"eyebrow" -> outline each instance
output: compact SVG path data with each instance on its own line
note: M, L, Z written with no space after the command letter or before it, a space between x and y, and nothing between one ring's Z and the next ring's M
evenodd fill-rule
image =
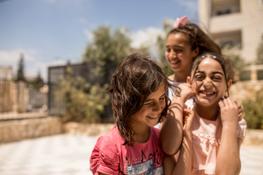
M216 73L223 75L224 77L224 73L222 72L217 71L213 71L212 74L218 74ZM198 69L195 73L195 74L198 73L204 73L204 71L200 71Z
M183 49L184 47L185 46L175 45L165 45L166 48L178 48Z
M154 99L148 98L150 99L146 99L144 103L147 102L148 102L152 100ZM164 97L166 94L164 93L158 98Z

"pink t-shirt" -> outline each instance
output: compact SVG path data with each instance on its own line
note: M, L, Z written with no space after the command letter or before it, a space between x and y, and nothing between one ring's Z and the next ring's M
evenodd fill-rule
M139 175L151 174L154 175L163 175L163 152L161 151L159 139L159 129L152 128L150 137L147 142L143 143L137 143L131 146L124 144L124 140L119 133L117 127L114 127L109 133L103 136L99 137L90 157L90 168L94 175L100 172L105 174L116 175L122 174Z
M215 121L207 120L202 118L197 115L196 115L193 120L192 127L193 149L193 175L213 175L215 174L216 162L216 157L217 153L220 143L222 130L222 126L220 122L219 118ZM239 122L238 133L238 137L242 140L244 139L246 127L246 123L244 119L243 119Z

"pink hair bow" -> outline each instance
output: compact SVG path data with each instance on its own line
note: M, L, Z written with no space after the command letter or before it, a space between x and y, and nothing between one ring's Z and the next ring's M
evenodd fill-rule
M176 21L173 27L176 28L180 27L181 26L185 26L189 21L188 17L187 16L183 16L181 17L176 19Z

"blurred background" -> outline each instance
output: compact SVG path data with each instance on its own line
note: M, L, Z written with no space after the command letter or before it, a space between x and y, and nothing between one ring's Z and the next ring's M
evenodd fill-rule
M151 54L166 73L170 73L164 57L164 40L175 19L181 16L188 16L192 22L199 24L220 46L226 56L232 60L235 68L235 83L231 88L231 95L243 105L249 128L241 150L242 168L241 174L263 174L263 168L260 164L263 160L263 22L263 0L164 0L142 0L137 2L133 1L113 0L109 1L91 0L0 0L0 167L0 174L5 175L75 174L89 174L89 158L90 152L98 136L112 127L113 120L107 88L112 72L125 56L134 51L138 51Z

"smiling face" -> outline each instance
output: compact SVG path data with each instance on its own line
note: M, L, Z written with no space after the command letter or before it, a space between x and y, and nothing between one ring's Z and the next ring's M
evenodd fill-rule
M161 116L161 114L164 109L166 105L166 87L164 83L160 83L162 84L157 88L157 90L153 92L148 96L144 102L143 106L134 114L132 115L131 120L131 124L133 127L141 127L139 126L147 127L151 127L155 126L158 122Z
M196 50L192 50L188 40L188 36L183 33L177 32L178 33L173 33L169 34L166 41L166 45L165 56L169 64L175 75L175 80L185 82L193 61L193 58L197 55L197 51Z
M195 72L192 72L190 82L194 91L196 92L196 102L198 105L205 106L213 106L217 105L221 97L223 97L227 92L227 85L225 77L225 73L222 67L218 61L212 58L207 57L202 60L199 64Z

